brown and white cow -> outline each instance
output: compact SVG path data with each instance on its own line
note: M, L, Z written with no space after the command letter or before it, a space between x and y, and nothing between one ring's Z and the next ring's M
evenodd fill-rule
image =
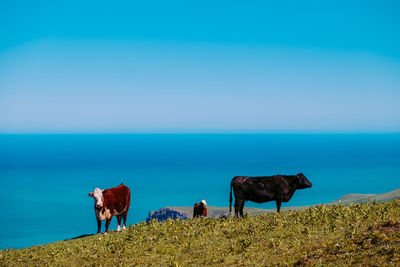
M111 222L113 216L117 215L118 225L117 231L121 231L121 222L122 216L124 220L122 229L126 229L126 224L127 214L129 209L130 203L130 189L122 183L118 186L113 188L107 189L102 190L98 188L95 188L94 192L88 194L89 196L94 198L94 206L98 227L98 235L101 231L101 221L106 220L105 229L106 227L105 234L107 234L109 226Z
M202 217L200 216L207 217L207 204L205 200L203 200L199 203L195 203L194 205L193 218L198 217Z

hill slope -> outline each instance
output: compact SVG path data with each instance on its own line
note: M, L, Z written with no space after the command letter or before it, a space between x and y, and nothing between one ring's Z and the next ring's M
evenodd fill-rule
M218 218L229 215L229 207L221 207L209 206L207 207L208 213L208 217ZM253 215L260 215L265 213L269 213L276 212L276 209L263 209L247 207L244 207L244 211L243 209L244 214ZM193 210L193 207L168 207L170 208L181 212L188 215L188 219L192 217ZM281 210L282 211L294 210L307 208L311 206L294 206L292 207L282 207ZM234 215L234 208L232 207L231 217L232 216Z
M384 201L388 201L400 199L400 189L398 189L393 191L381 194L348 194L328 204L339 204L348 205L354 203L363 203L376 201L380 202ZM208 217L212 217L217 218L228 215L229 211L229 207L220 207L208 206ZM254 215L258 215L266 213L276 212L276 209L263 209L244 207L244 214ZM191 219L193 211L193 207L166 207L175 210L184 214ZM287 207L282 207L281 211L295 210L309 208L310 206L291 206ZM232 206L232 217L234 213L234 208Z
M386 201L400 199L400 189L398 189L393 191L381 194L348 194L339 199L332 202L334 204L341 204L360 203L365 203L369 201L379 201L377 202Z
M345 264L358 265L395 265L400 263L400 201L390 201L392 202L343 205L322 205L306 209L274 213L269 213L257 216L247 216L242 219L220 219L210 218L204 219L170 220L160 223L153 220L149 224L141 223L130 227L124 232L113 232L106 236L98 235L17 250L0 251L0 265L14 266L49 265L104 265L108 266L119 265L205 265L210 264L222 266L231 265L303 265L307 264L336 266Z

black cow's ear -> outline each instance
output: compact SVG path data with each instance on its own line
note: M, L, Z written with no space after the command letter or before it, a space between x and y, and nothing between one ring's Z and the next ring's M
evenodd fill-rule
M88 193L89 198L90 197L93 197L93 193Z

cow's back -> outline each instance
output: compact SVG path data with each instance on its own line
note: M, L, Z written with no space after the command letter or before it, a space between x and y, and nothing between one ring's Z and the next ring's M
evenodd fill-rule
M234 191L235 197L256 202L261 203L273 200L279 195L281 194L281 187L282 179L285 178L281 175L276 175L272 176L258 176L254 177L246 176L237 176L232 179L232 184Z
M107 208L114 209L117 213L121 213L124 211L129 209L131 193L129 188L123 184L120 184L119 186L112 188L104 190L103 194L105 205Z

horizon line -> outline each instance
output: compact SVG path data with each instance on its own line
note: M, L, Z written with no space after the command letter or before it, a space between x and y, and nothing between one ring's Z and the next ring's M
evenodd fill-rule
M156 135L157 134L400 134L400 131L347 131L309 130L182 130L146 131L141 131L4 131L0 131L0 135L67 135L85 134L92 135L117 135L152 134Z

